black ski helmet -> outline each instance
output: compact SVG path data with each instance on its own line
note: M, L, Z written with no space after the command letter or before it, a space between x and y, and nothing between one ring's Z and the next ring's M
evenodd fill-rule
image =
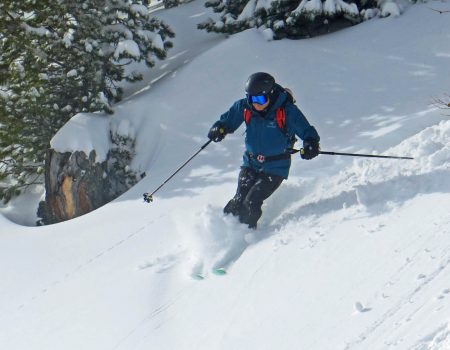
M261 95L271 95L275 82L274 77L267 73L263 72L258 72L251 75L248 79L245 86L245 90L248 95L254 95L252 96Z

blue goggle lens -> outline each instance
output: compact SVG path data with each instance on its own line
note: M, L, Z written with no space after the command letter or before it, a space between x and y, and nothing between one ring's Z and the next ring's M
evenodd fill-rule
M268 100L267 96L263 95L259 95L253 96L249 96L249 102L252 103L258 104L260 105L264 105Z

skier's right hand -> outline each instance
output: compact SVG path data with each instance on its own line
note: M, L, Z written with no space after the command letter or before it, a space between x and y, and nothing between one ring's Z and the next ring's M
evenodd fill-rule
M226 134L225 128L221 122L219 121L212 126L208 133L208 138L213 141L215 142L219 142L224 139L224 138Z

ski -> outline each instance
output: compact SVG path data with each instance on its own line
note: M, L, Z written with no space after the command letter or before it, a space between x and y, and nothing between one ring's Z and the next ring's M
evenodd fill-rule
M194 272L191 274L191 278L195 280L200 281L204 280L207 278L207 274L205 274L201 272ZM225 268L221 267L222 268L215 268L211 269L212 274L216 275L217 276L223 276L227 275L227 271Z
M227 272L225 268L213 268L212 272L214 272L212 273L218 276L222 276L227 274Z

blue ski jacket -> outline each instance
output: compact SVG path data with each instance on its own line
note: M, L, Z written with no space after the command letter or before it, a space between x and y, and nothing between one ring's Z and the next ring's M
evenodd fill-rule
M272 157L288 153L288 148L291 148L295 142L295 135L304 140L312 140L319 141L320 138L315 128L311 126L304 115L294 103L286 90L277 84L276 85L277 96L271 103L265 112L258 112L251 107L245 98L235 102L228 111L221 115L219 121L215 122L224 128L227 133L232 133L237 130L244 121L244 108L250 109L252 113L250 121L246 126L246 133L245 142L246 150L243 156L243 166L252 168L257 171L280 176L286 179L288 178L291 161L290 157L268 161L264 161L264 157ZM285 130L281 130L278 126L276 120L276 110L283 105L285 112Z

